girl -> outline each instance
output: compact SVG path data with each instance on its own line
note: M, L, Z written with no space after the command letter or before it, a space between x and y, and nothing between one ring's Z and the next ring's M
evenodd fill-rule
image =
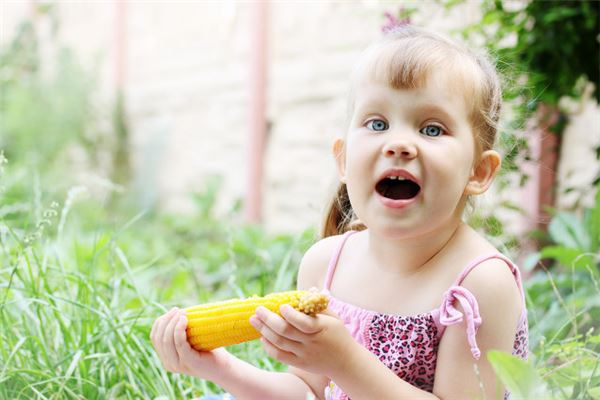
M282 317L260 307L250 321L262 335L265 351L272 357L290 366L288 373L266 372L234 357L223 349L202 353L192 350L186 341L184 312L175 308L155 322L150 336L161 359L168 371L189 374L214 381L238 399L305 399L308 392L320 399L498 399L504 391L485 355L492 348L527 358L527 323L524 297L518 269L491 244L460 220L470 197L486 192L502 162L493 147L502 96L494 67L485 58L472 53L448 39L425 30L402 26L366 50L353 75L347 135L334 141L333 150L341 183L327 216L322 239L308 250L299 267L298 288L320 287L331 297L328 311L312 318L283 305Z

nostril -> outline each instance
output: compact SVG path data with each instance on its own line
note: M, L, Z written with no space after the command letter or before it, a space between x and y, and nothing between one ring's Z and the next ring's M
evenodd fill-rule
M404 157L414 157L416 153L417 152L413 149L405 148L400 149L394 148L389 148L384 151L385 155L389 157L397 156Z

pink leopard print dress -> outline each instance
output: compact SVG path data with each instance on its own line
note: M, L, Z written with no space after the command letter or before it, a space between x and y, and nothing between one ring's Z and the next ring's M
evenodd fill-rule
M497 258L505 261L515 277L525 305L520 273L515 265L501 254L494 254L475 260L464 269L452 287L445 293L441 306L429 312L412 316L405 316L378 313L358 307L335 298L329 291L337 263L344 244L348 237L356 231L351 231L344 235L330 261L323 291L330 299L329 308L338 313L355 340L374 354L401 379L425 391L432 392L433 388L438 346L446 327L466 320L467 328L467 336L474 358L478 360L481 354L476 342L476 333L481 323L477 302L472 293L460 285L468 273L482 262L492 258ZM528 355L528 324L525 306L515 336L512 354L525 359ZM350 398L332 381L325 391L325 398L329 400L346 400ZM465 312L465 316L453 306L457 300ZM511 395L505 391L505 400Z

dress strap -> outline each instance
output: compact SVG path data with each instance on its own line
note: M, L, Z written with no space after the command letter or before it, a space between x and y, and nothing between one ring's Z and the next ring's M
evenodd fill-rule
M328 265L327 273L324 285L325 290L329 291L337 264L340 255L344 245L349 236L350 236L358 231L348 231L343 235L333 253Z
M467 332L467 337L474 358L479 360L481 353L476 341L476 334L482 322L477 301L474 295L464 287L460 286L469 272L482 263L490 259L496 258L505 262L510 269L518 285L522 298L523 303L525 306L525 299L520 274L518 269L508 258L499 253L477 258L466 267L459 276L452 287L444 294L442 304L440 308L440 315L439 320L441 325L448 326L460 323L466 318ZM453 306L457 300L464 310L464 314Z
M498 253L495 253L487 255L475 259L464 269L456 280L453 286L460 286L468 274L476 267L482 263L488 260L493 259L498 259L504 261L507 265L511 271L515 279L521 295L523 301L523 305L525 305L525 299L521 276L519 270L516 266L512 261L502 254Z

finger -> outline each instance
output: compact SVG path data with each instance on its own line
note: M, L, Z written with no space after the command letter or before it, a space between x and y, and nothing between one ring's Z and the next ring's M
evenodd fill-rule
M330 316L337 319L341 320L341 317L334 311L328 308L327 309L321 312L320 314Z
M295 341L299 341L302 340L303 336L302 332L300 332L279 315L263 307L259 307L256 311L256 315L262 324L267 327L272 331L279 335Z
M174 336L174 332L175 326L179 319L179 315L176 311L170 318L163 335L162 340L163 353L165 357L163 360L166 368L174 372L174 368L179 364L179 358L175 347Z
M169 318L174 312L175 308L172 308L170 311L156 319L152 327L150 336L153 344L156 349L159 345L159 342L167 322L168 322Z
M306 334L313 334L318 332L322 330L318 323L318 318L312 317L294 309L294 308L288 305L283 305L280 307L280 311L284 319L295 328L300 331Z
M293 353L288 352L281 349L276 346L266 338L264 336L260 339L267 354L271 357L281 362L289 365L293 365L293 361L297 358Z
M154 332L153 344L156 351L163 366L168 369L168 361L169 356L167 351L163 343L166 327L167 327L171 317L175 311L174 308L167 313L159 318L155 323Z
M187 318L184 312L179 317L179 319L175 327L174 338L175 347L180 360L182 359L191 352L194 351L193 349L187 340L187 335L186 331L187 323Z
M250 323L257 329L264 338L268 339L269 343L273 345L278 348L288 352L294 352L299 347L300 343L279 334L260 321L255 315L250 318Z

